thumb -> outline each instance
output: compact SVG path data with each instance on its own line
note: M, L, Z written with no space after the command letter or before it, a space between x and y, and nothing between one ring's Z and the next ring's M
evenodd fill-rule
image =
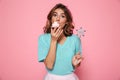
M77 65L78 64L82 61L80 58L79 60L75 60L75 64Z

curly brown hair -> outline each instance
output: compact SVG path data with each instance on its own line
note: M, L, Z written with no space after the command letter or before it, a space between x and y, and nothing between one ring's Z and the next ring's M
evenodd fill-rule
M59 8L63 10L67 19L67 25L66 23L63 29L63 32L65 36L71 36L73 34L73 30L74 28L72 15L70 11L67 7L67 6L64 5L60 3L58 4L56 4L51 10L47 16L47 19L45 27L42 29L44 29L44 33L50 33L51 32L51 28L52 22L51 21L54 11Z

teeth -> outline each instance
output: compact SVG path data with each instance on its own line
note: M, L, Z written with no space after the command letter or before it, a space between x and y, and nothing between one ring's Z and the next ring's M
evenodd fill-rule
M52 27L59 27L59 23L58 22L54 22L52 25Z

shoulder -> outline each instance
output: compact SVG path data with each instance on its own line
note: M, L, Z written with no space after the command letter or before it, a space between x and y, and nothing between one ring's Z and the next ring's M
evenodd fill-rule
M73 34L70 36L69 37L69 38L74 40L79 39L80 39L77 35Z
M39 35L38 39L41 40L46 40L50 39L50 33L47 33Z
M70 42L72 42L76 43L76 44L81 42L80 36L79 38L78 36L74 34L70 36L69 37Z
M50 37L50 34L48 33L43 34L39 35L39 38L41 38L45 39Z

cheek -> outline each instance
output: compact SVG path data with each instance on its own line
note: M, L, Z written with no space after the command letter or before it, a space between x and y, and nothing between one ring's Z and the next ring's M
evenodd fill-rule
M61 19L60 23L61 22L63 24L65 24L67 20L65 19Z
M56 20L53 16L51 20L53 22Z
M66 22L64 22L59 25L61 25L61 29L62 28L65 26Z

